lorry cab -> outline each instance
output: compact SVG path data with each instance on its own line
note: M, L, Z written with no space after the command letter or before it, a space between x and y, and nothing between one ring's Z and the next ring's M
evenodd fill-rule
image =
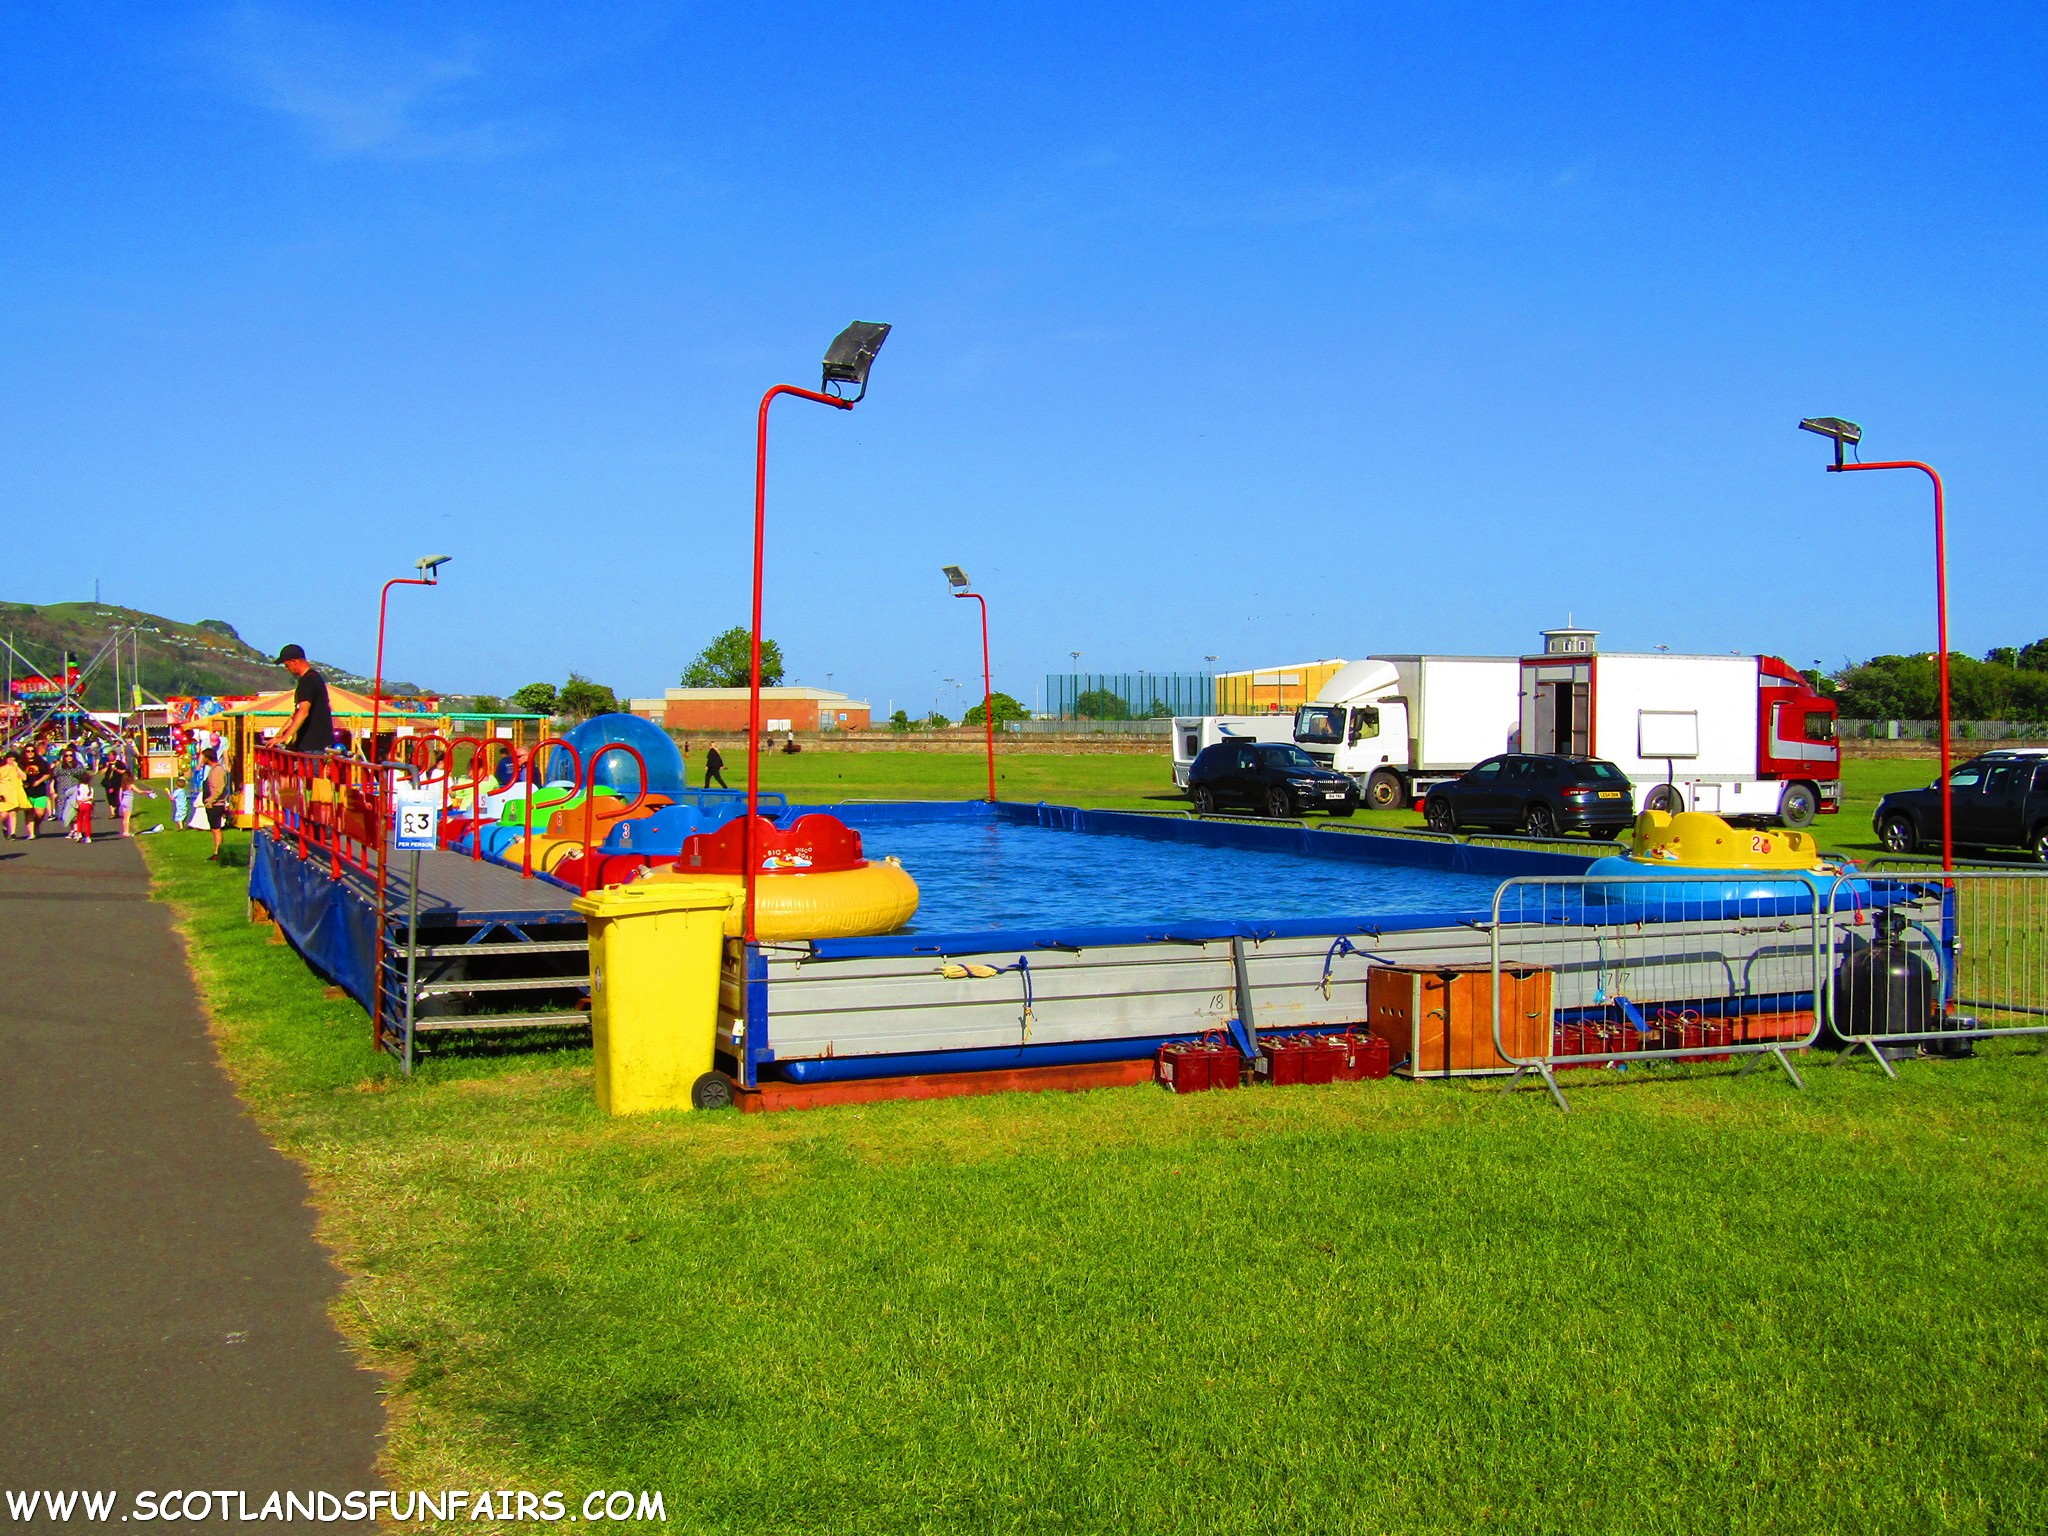
M1355 780L1368 806L1381 809L1415 803L1435 784L1457 777L1482 759L1513 744L1517 705L1517 661L1513 658L1422 655L1379 655L1348 664L1330 677L1314 701L1295 712L1294 741L1315 759Z

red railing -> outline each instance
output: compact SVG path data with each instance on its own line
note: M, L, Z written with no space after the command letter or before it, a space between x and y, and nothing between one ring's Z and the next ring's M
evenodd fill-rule
M638 750L625 743L607 744L594 753L587 769L577 748L561 738L544 738L528 750L514 777L499 782L491 758L505 743L494 738L426 735L406 738L406 759L375 764L336 754L306 754L260 745L253 750L254 827L295 850L302 862L324 858L332 881L352 870L373 885L378 915L372 1013L373 1039L382 1048L388 866L398 775L419 786L438 770L444 819L452 806L460 747L471 747L468 781L472 859L482 859L486 781L507 787L523 778L526 785L521 877L531 878L535 802L545 783L543 752L557 746L569 753L573 770L564 807L582 797L582 844L577 886L587 893L594 873L596 767L608 753L625 752L634 759L638 773L638 791L620 815L638 810L648 798L646 762Z

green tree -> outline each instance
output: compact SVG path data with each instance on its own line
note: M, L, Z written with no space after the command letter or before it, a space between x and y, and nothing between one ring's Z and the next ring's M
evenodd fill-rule
M2018 669L2026 671L2048 672L2048 636L2019 648L2017 662Z
M735 625L712 640L682 673L681 684L685 687L749 687L751 679L751 630ZM761 646L762 686L779 686L786 675L783 656L777 643L764 635Z
M997 724L1029 718L1029 713L1012 696L999 691L991 694L988 701ZM984 717L983 704L977 703L965 711L962 720L963 725L981 725Z
M934 708L922 723L926 727L932 729L942 729L949 728L951 724L949 718Z
M908 731L911 727L911 722L906 710L898 709L889 717L889 725L892 730L899 731Z
M553 684L542 682L525 684L512 695L512 702L520 712L533 714L552 715L558 706L557 691Z
M1131 718L1131 710L1127 701L1110 690L1099 688L1082 692L1074 699L1074 713L1081 719L1114 720L1127 720Z
M600 714L620 712L620 702L609 687L595 683L573 670L557 695L557 712L578 722Z
M474 695L470 701L472 710L478 713L501 713L506 711L505 700L493 695Z

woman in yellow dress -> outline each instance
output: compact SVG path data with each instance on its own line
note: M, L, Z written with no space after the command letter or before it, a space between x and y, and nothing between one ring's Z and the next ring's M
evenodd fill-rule
M15 838L17 814L21 816L24 826L32 830L32 825L27 818L33 813L25 787L25 774L18 754L10 753L0 760L0 829L9 840Z

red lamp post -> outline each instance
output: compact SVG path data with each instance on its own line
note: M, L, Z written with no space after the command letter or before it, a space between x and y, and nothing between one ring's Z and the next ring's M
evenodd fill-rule
M453 557L442 555L423 558L415 563L422 575L414 578L393 578L385 583L381 591L376 658L372 697L372 719L368 757L372 763L376 761L379 722L381 713L381 688L388 596L392 587L398 585L434 586L438 584L438 568Z
M1802 419L1799 428L1833 440L1834 460L1827 472L1851 472L1889 470L1916 470L1927 475L1933 487L1934 538L1938 644L1937 666L1942 822L1942 848L1944 869L1954 868L1951 772L1951 704L1946 579L1944 486L1935 468L1921 461L1845 462L1844 448L1861 442L1861 426L1834 416Z
M758 857L754 848L758 813L761 694L761 626L765 540L765 483L769 410L776 396L790 395L848 411L864 397L869 370L891 327L885 323L853 322L834 339L825 356L819 392L787 384L772 386L763 396L758 409L753 577L752 581L747 799L742 836L743 883L744 887L743 937L750 944L756 940L755 906ZM858 391L849 399L834 388L851 383Z
M942 567L955 598L972 598L980 605L984 670L984 722L987 741L988 800L992 805L997 799L993 729L992 686L989 656L987 610L984 596L971 590L971 583L963 569L955 564Z

